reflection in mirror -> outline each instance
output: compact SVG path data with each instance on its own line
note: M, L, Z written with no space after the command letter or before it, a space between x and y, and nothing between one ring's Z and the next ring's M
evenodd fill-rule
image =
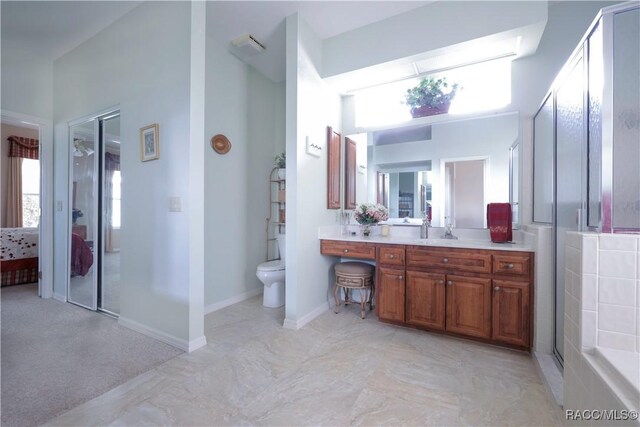
M537 223L551 223L553 216L553 199L554 177L553 173L554 155L554 136L553 97L549 95L540 109L534 117L534 150L533 183L533 221Z
M443 227L448 219L454 227L475 228L486 228L486 207L487 203L518 201L519 183L516 179L510 195L510 148L518 140L519 121L517 112L466 120L372 131L360 135L360 140L367 140L367 193L369 202L385 204L390 210L390 223L410 223L420 225L423 211L431 209L432 226Z
M92 120L87 122L70 127L72 190L72 209L70 282L69 280L68 298L70 302L92 309L96 309L95 302L96 296L95 291L96 269L94 245L97 239L95 235L97 198L95 187L97 176L96 144L94 131L96 123Z
M120 137L120 116L115 116L103 120L102 126L104 146L102 163L103 167L102 200L101 219L103 238L102 270L98 298L98 307L103 310L115 314L119 314L120 264L121 210L121 186Z
M384 200L377 202L389 208L390 217L403 219L406 218L421 218L425 213L430 216L431 194L431 184L428 182L429 170L414 172L377 172L382 176Z
M512 207L512 221L515 225L520 223L519 218L520 214L519 203L519 173L520 169L519 166L520 162L519 149L519 144L517 143L510 148L510 197L509 201Z

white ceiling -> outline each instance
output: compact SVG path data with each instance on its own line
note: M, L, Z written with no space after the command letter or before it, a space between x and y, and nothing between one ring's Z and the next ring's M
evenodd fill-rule
M8 42L17 47L26 50L50 60L54 60L65 54L104 29L139 5L141 1L2 1L1 35L3 44Z
M297 12L322 40L387 18L425 5L433 1L216 1L208 3L207 12L207 35L227 46L232 39L246 33L252 34L267 48L265 52L248 57L242 56L243 60L257 69L275 82L283 81L285 77L285 18Z

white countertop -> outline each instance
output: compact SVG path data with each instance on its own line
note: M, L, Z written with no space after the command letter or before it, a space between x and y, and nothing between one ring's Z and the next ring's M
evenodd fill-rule
M318 238L322 240L332 240L350 242L361 242L379 244L392 244L436 247L478 249L509 251L515 251L534 252L534 248L531 240L526 232L519 231L514 233L514 238L515 242L509 243L492 243L489 238L482 238L482 232L476 233L476 236L464 237L461 236L458 240L446 239L440 239L442 233L439 228L430 228L430 239L421 239L416 237L415 233L404 231L400 232L396 228L392 228L390 235L385 237L380 236L378 232L371 236L367 237L361 236L357 226L350 228L350 233L355 232L355 235L341 234L341 227L331 226L327 227L320 227L318 234ZM454 235L457 235L456 230L454 230Z

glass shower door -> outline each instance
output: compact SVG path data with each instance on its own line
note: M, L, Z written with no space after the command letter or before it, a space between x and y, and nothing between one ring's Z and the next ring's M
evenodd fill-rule
M68 286L68 298L69 302L94 310L97 308L96 282L97 278L96 232L97 228L96 220L97 216L98 201L96 188L98 179L97 142L95 131L95 121L91 120L70 127L70 143L71 179L70 198L72 210L70 245L70 278Z
M571 71L557 91L556 100L556 178L555 243L556 262L555 271L555 328L554 351L561 361L564 357L565 293L565 253L566 233L570 231L577 231L581 229L583 190L583 173L584 167L583 154L586 138L585 132L583 79L584 79L583 59L580 55L574 63Z

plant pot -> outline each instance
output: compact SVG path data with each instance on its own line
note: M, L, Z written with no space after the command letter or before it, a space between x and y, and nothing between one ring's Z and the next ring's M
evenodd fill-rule
M450 105L450 101L449 103L445 103L438 106L426 106L416 107L411 109L412 118L416 118L448 113Z
M284 168L279 168L277 172L279 180L285 180L286 178L286 169Z

